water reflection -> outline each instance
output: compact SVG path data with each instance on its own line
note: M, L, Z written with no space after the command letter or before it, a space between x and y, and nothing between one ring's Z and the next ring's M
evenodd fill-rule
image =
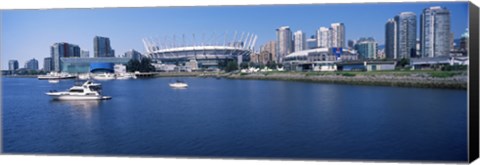
M98 108L102 101L100 100L83 100L67 101L51 100L50 103L53 104L62 106L66 106L69 107L64 109L69 110L70 110L73 115L80 116L80 115L84 117L86 119L90 119L92 115L92 111L93 112L98 109Z

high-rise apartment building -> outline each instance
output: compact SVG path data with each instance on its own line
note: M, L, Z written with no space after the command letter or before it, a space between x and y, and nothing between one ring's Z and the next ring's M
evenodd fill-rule
M325 27L320 27L317 32L317 47L322 48L326 48L331 47L331 32L329 28Z
M395 18L398 22L397 23L397 58L406 58L415 57L416 55L416 41L417 23L416 14L412 12L402 12Z
M305 50L306 48L306 40L305 33L300 30L294 33L294 50L295 52Z
M106 37L95 36L94 39L94 57L114 57L115 55L114 51L111 47L110 43L110 39Z
M25 63L25 68L29 70L38 70L38 60L34 59L32 59L28 61Z
M14 71L18 69L19 67L19 65L17 60L9 60L9 69L10 71Z
M364 59L376 59L377 57L377 43L373 38L369 37L370 38L360 38L357 42L355 46L355 48L357 51L360 57Z
M427 57L448 56L450 51L450 32L451 34L450 27L450 12L446 8L438 6L434 6L436 7L432 7L424 9L421 16L420 38L421 46L421 57Z
M331 25L331 39L332 43L331 47L344 48L345 46L345 27L343 23L334 23L332 24Z
M65 42L62 42L58 43L54 43L51 47L50 53L52 60L52 71L60 72L61 71L61 67L60 58L79 57L80 57L80 48L78 45L70 44Z
M130 58L135 60L140 61L142 58L142 54L139 52L133 49L130 50L126 52L125 51L124 57Z
M293 52L293 51L292 32L288 26L282 26L276 30L277 32L277 47L278 51L276 51L277 54L276 59L277 57L277 62L282 62L284 57L289 54Z
M43 70L47 72L53 71L52 70L52 57L48 57L44 58L44 63Z
M330 28L324 27L320 27L317 31L317 47L322 48L333 48L331 47L340 48L344 48L345 46L345 27L343 23L333 23Z
M269 41L264 45L262 46L260 52L262 60L260 60L264 62L264 64L269 61L273 61L278 62L276 56L277 58L277 53L276 42L274 41Z
M394 20L396 19L389 19L386 24L385 27L385 55L387 59L397 59L397 22Z

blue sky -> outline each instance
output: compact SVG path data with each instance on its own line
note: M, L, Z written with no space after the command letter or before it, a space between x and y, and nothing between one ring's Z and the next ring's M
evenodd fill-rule
M21 68L27 60L34 58L39 60L40 68L43 68L43 58L50 56L50 46L56 42L67 42L79 45L82 50L90 51L90 56L93 56L93 37L96 35L110 37L112 47L118 56L131 49L135 49L143 53L145 50L141 39L147 37L180 36L184 33L187 37L196 32L197 42L204 33L207 40L214 33L218 35L227 32L232 35L234 31L243 32L250 32L258 34L257 47L270 40L275 40L275 29L281 26L290 26L292 31L303 30L308 36L313 35L320 26L328 26L332 23L343 22L346 28L346 40L357 39L361 37L374 37L380 45L384 45L385 22L401 12L410 11L417 13L417 22L423 9L432 6L444 6L451 11L451 29L457 39L468 27L468 6L466 2L436 3L390 3L346 4L292 5L232 6L198 7L117 8L75 9L23 10L1 10L1 61L2 69L8 69L8 60L17 59Z

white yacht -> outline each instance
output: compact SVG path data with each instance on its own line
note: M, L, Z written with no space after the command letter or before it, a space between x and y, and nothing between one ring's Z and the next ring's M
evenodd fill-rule
M71 79L76 78L76 76L66 73L59 73L55 72L51 72L45 75L40 75L37 77L39 80L43 80L60 79Z
M91 77L90 73L83 73L85 74L80 74L78 75L78 79L83 80L87 80L91 78Z
M122 80L129 79L134 79L138 78L134 75L136 74L130 73L118 73L120 74L116 74L116 79Z
M102 73L100 74L96 74L92 76L93 79L98 80L114 80L115 78L115 74L109 73Z
M173 88L187 88L188 86L189 85L184 82L178 80L174 83L170 83L169 86Z
M101 93L101 84L95 83L93 83L93 82L89 80L80 85L75 85L68 90L69 91L64 91L60 92L54 91L47 92L46 94L52 97L53 99L58 100L100 100L111 99L111 97L109 96L103 96Z

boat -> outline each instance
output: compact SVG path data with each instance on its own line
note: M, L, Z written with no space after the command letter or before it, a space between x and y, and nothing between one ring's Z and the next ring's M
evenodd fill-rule
M101 93L101 84L95 83L89 80L88 80L81 84L82 85L77 84L72 87L67 91L60 91L62 92L53 91L47 92L46 95L50 96L55 100L104 100L111 99L111 96L103 96Z
M91 78L91 75L88 73L84 73L86 74L80 74L78 75L78 79L83 80L87 80Z
M188 86L189 85L184 82L178 80L174 83L170 83L169 86L173 88L187 88Z
M134 79L138 78L134 75L136 74L130 73L118 73L120 74L116 74L116 79L123 80L130 79Z
M109 73L102 73L100 74L96 74L92 76L93 79L98 80L114 80L115 78L115 74Z
M50 83L59 83L59 79L51 79L47 81Z
M37 78L40 80L44 80L61 79L73 79L77 77L74 75L73 75L66 73L51 72L45 75L39 75Z

